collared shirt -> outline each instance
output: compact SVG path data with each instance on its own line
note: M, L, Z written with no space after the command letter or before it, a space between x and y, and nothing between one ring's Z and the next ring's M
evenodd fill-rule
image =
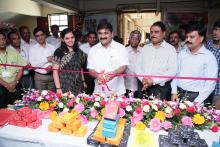
M29 51L29 58L30 62L33 67L38 67L45 68L53 64L51 63L53 62L48 62L47 57L49 56L53 56L55 50L54 46L47 43L46 44L45 48L41 46L37 42L37 44L31 47ZM39 73L44 74L45 74L49 72L44 69L34 69L35 71Z
M217 62L213 54L208 50L203 45L198 51L197 53L193 54L191 52L188 48L181 51L179 55L178 56L178 66L177 77L198 77L205 78L203 77L210 78L216 78L217 76L217 71L218 69ZM177 94L177 87L179 87L187 91L199 92L199 96L195 99L195 103L196 102L202 103L211 93L214 90L216 83L215 81L207 80L203 80L183 79L174 79L171 83L172 90L172 94Z
M122 66L127 65L129 65L128 56L126 50L124 46L112 40L111 44L107 47L108 48L103 47L101 43L99 43L92 47L92 48L89 53L88 58L88 63L87 67L88 69L92 69L99 73L104 70L105 72L106 73L111 72L117 69ZM107 83L107 84L111 90L110 92L108 92L108 93L112 92L113 92L120 96L121 95L125 93L125 91L124 78L120 76L117 76ZM98 85L97 80L95 80L95 91L93 92L103 92L102 89L102 85ZM104 91L107 93L107 89Z
M55 48L56 49L60 47L61 45L61 39L59 36L58 38L53 36L53 35L50 36L46 38L47 43L48 43L54 46Z
M29 53L27 49L25 48L20 48L20 52L19 53L21 56L27 63L27 64L31 63L29 61ZM27 75L29 72L29 70L28 69L24 69L23 74L23 75ZM17 51L19 51L11 45L8 46L8 47L13 49Z
M22 48L21 46L20 51L19 53L23 59L28 63L29 63L29 53L27 49L28 48ZM11 45L9 45L8 48L11 48L16 50L16 51L18 50Z
M185 44L183 44L180 42L179 41L178 48L177 47L176 51L178 55L182 49L183 50L185 48Z
M214 55L217 61L218 65L218 78L220 78L220 47L218 48L214 48L213 45L213 40L209 40L206 45L206 48L211 51ZM219 79L216 83L216 85L214 93L216 95L220 95L220 82Z
M19 65L24 66L28 63L25 62L17 51L11 48L9 48L7 47L5 52L0 52L0 63L2 64L6 64ZM9 83L14 81L17 75L17 74L21 68L20 67L4 66L0 66L0 78Z
M136 64L139 55L140 55L142 47L138 46L136 53L131 46L127 46L129 47L126 47L127 53L128 51L129 65L126 70L126 74L136 75L135 74L135 69L137 65L136 66L137 62ZM138 89L138 84L137 77L127 76L124 77L125 83L125 85L126 89L130 90L135 91Z
M137 61L137 66L135 70L136 74L140 75L144 75L163 76L173 76L176 74L177 68L177 54L175 48L171 45L165 41L163 41L160 45L160 47L156 49L152 43L150 43L146 45L143 47L140 55ZM166 82L170 80L170 78L152 78L155 84L160 84L158 85L164 86ZM138 77L142 82L143 78L144 77Z
M81 45L80 46L79 48L85 53L88 55L91 48L93 48L89 45L88 41L87 43L85 43Z
M37 44L37 41L33 39L30 39L30 43L25 42L22 38L21 41L21 48L23 48L24 50L24 48L28 50L31 48L29 47L31 47L36 44Z

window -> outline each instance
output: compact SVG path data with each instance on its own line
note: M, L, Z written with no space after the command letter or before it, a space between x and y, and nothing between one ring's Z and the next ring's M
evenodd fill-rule
M68 27L68 15L66 14L50 14L48 15L49 27L50 32L51 30L50 26L51 27L53 25L57 25L59 26L59 30L61 31L66 28Z

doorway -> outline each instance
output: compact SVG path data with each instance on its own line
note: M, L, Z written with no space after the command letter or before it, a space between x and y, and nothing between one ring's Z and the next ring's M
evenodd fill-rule
M151 33L150 32L150 27L154 22L162 20L161 19L161 13L158 13L156 16L155 12L144 12L140 13L121 13L120 20L120 24L119 22L120 27L118 28L122 29L120 31L121 34L119 35L123 38L123 42L125 46L128 43L130 32L134 30L139 30L141 33L142 34L141 43L145 43L147 38L147 34Z

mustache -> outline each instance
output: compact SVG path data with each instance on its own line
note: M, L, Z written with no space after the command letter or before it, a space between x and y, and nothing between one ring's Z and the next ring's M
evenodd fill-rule
M184 44L191 44L193 43L188 41Z
M100 40L106 40L108 38L100 38Z

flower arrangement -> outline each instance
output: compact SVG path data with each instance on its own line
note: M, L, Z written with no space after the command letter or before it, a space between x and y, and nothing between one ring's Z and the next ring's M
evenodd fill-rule
M101 119L104 111L105 106L108 101L116 100L121 102L121 106L119 112L120 117L126 118L127 122L134 126L141 121L145 125L153 131L158 131L161 129L168 130L168 129L176 127L181 124L184 125L188 125L197 129L203 130L204 129L209 129L214 132L218 132L219 127L220 123L220 112L212 107L205 107L201 105L187 101L182 102L162 101L153 97L148 99L139 99L122 97L118 97L114 95L106 96L103 94L94 94L90 96L83 93L76 96L69 92L63 94L59 94L49 91L44 90L40 93L39 91L35 90L30 90L25 93L21 102L22 104L27 105L34 109L39 109L42 111L55 111L58 113L75 111L80 113L79 117L85 124L88 120L97 119Z

